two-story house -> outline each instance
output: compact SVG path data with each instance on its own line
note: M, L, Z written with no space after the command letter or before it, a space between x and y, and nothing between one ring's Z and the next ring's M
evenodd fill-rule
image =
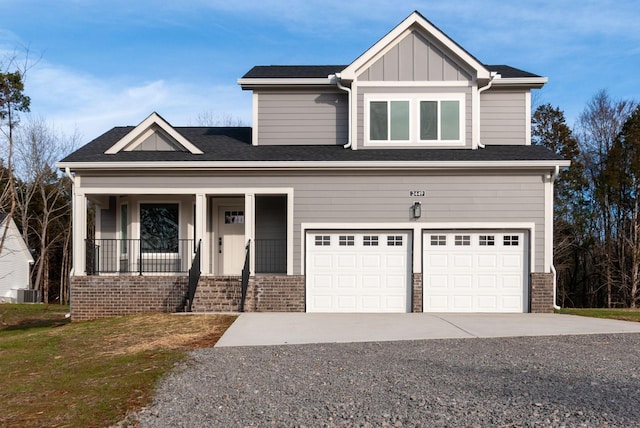
M189 269L195 261L202 273L194 297L189 300L197 311L237 310L242 298L241 273L247 266L245 310L328 312L548 312L554 307L553 242L553 190L558 171L569 163L546 149L531 144L531 90L542 87L548 79L509 66L483 64L416 11L350 64L323 66L256 66L238 80L241 88L253 92L253 127L245 128L174 127L155 112L136 127L116 127L68 156L58 164L73 179L74 269L71 281L72 318L76 319L153 310L177 310L186 299ZM87 228L88 211L95 225Z

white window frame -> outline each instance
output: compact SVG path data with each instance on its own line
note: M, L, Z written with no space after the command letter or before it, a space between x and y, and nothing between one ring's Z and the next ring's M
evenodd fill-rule
M364 146L409 147L458 147L466 145L466 93L460 92L458 93L432 93L398 94L364 94L365 123L364 128ZM389 106L391 101L409 101L410 116L409 121L409 140L371 140L371 102L387 102ZM420 101L433 101L438 102L438 140L420 140ZM441 134L442 130L441 123L441 101L459 101L459 140L441 140ZM390 114L388 114L388 138L390 135Z

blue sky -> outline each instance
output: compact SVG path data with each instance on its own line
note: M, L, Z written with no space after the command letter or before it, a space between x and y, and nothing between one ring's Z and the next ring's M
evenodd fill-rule
M236 81L254 65L285 64L349 64L415 9L485 64L506 64L548 77L550 82L534 96L534 101L561 107L572 125L587 102L599 89L607 89L613 98L640 100L640 9L637 0L527 0L507 2L500 0L432 0L428 1L346 0L186 0L178 2L143 0L0 0L0 8L5 18L0 21L0 64L28 50L30 65L26 80L26 92L32 99L32 115L43 118L58 130L68 134L78 132L86 143L114 126L136 125L155 110L174 125L197 125L198 116L232 117L251 124L251 95L241 90Z

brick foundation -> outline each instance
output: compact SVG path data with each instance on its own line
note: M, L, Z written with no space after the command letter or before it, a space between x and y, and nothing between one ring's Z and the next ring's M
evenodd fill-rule
M422 273L413 273L412 278L412 307L411 311L415 313L416 312L423 312L423 278Z
M241 295L241 276L201 276L196 291L192 307L192 312L234 312L239 310ZM249 296L249 289L247 293Z
M531 313L553 313L553 274L549 273L531 273L530 279L531 289Z
M71 317L73 321L88 320L104 317L152 312L175 312L179 307L188 288L188 278L172 276L73 276L71 280Z

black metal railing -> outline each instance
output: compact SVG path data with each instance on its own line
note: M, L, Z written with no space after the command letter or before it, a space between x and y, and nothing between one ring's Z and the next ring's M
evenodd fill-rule
M255 239L255 269L256 273L287 273L287 244L286 239Z
M194 252L194 239L175 239L164 241L140 239L86 239L86 272L89 276L105 273L137 274L141 275L145 273L187 273L191 264Z
M242 272L241 283L241 298L239 308L239 312L244 312L244 309L249 280L250 272L250 246L251 242L249 239L245 248L245 259Z
M189 286L187 295L186 299L186 312L192 312L192 305L201 273L201 240L199 240L191 268L189 270Z

